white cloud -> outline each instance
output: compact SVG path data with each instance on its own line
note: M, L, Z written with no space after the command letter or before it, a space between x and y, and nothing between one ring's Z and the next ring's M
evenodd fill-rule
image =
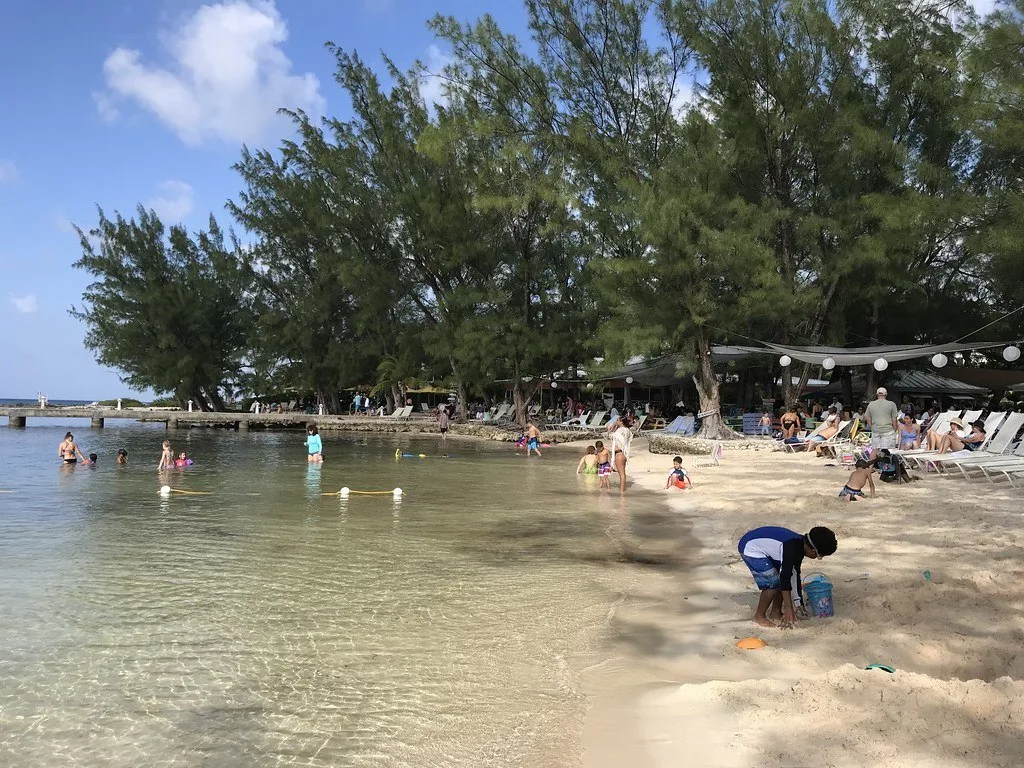
M93 92L92 96L98 112L103 121L109 124L116 122L120 115L119 111L113 100L109 94L104 92Z
M454 62L454 58L440 49L436 44L431 44L427 51L427 57L424 63L426 70L420 78L420 93L428 107L434 104L447 105L449 100L446 91L450 85L446 79L441 76L445 67Z
M159 194L145 203L146 207L153 209L165 224L178 224L191 213L194 207L194 192L191 186L183 181L169 180L161 183L158 188Z
M314 115L322 115L325 105L319 90L319 81L312 73L292 74L292 64L280 46L287 38L287 27L271 0L228 0L203 6L176 28L163 31L162 37L169 59L167 68L147 64L139 51L117 47L103 63L107 85L112 93L141 105L174 131L184 143L195 146L213 137L234 142L256 142L270 134L275 123L283 133L284 118L276 114L279 107L300 108Z
M35 313L38 309L37 297L33 294L27 294L23 296L16 296L10 293L10 299L17 312L24 314L28 314Z
M20 176L17 166L12 161L0 160L0 183L12 183L17 180Z

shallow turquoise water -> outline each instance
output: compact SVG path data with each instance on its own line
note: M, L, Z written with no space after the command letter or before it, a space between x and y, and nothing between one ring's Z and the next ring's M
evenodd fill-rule
M75 427L82 452L101 454L99 467L59 467L55 452L66 427L30 425L26 430L0 428L0 490L0 547L0 764L24 766L259 765L368 766L498 766L578 764L580 725L587 704L578 687L579 668L608 653L608 611L643 573L625 553L674 535L678 529L651 497L597 494L594 479L573 476L577 456L565 449L527 460L509 446L449 441L447 457L394 461L396 446L437 455L436 438L325 436L324 467L306 466L303 434L192 430L166 433L161 427ZM195 466L160 476L155 469L164 435L195 459ZM388 496L324 497L344 485L358 490L404 488L400 504ZM123 444L132 456L128 468L115 466L114 454ZM209 495L158 495L162 484Z

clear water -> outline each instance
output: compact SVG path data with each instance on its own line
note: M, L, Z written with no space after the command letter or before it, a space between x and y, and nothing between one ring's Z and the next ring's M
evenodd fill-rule
M307 467L302 433L166 432L160 427L75 428L82 451L101 455L99 467L62 467L55 456L65 426L31 426L0 431L0 503L0 765L25 766L402 766L534 766L579 764L581 723L587 703L579 688L579 669L609 653L608 612L641 577L644 546L662 547L678 530L651 496L599 495L591 479L573 476L576 458L567 451L527 460L507 446L449 441L450 457L394 461L396 446L437 455L436 439L325 436L325 465ZM161 476L155 471L164 434L196 460L194 466ZM360 490L404 488L400 504L388 496L324 496L344 485ZM121 445L131 452L127 469L113 463ZM207 495L157 492L162 483Z

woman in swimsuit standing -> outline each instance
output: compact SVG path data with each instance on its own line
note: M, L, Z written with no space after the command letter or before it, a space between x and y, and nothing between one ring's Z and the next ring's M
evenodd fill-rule
M612 436L613 461L619 477L620 492L626 492L626 465L629 455L632 436L628 419L626 417L618 419L616 428Z
M67 432L63 441L60 445L58 450L58 454L65 464L76 464L80 459L84 461L84 457L81 452L71 432Z

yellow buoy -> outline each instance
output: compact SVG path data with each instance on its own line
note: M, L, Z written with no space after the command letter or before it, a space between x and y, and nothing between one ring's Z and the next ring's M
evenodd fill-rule
M740 640L736 643L736 647L747 650L756 650L763 649L767 644L759 638L753 637L748 637Z

